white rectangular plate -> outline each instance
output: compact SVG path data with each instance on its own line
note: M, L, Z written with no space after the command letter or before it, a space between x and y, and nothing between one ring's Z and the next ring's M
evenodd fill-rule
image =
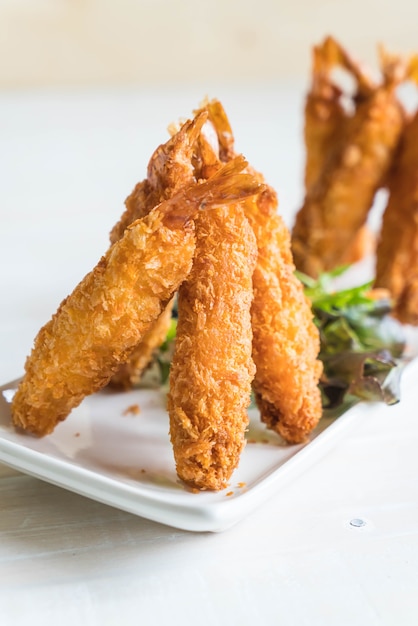
M250 427L247 436L248 442L242 455L239 467L234 473L228 488L217 493L207 492L194 493L177 478L168 431L168 419L163 391L139 390L120 393L104 391L86 398L80 406L48 436L39 438L17 432L11 423L10 404L17 383L9 383L0 388L0 461L18 470L96 500L146 518L175 527L192 531L220 531L232 526L284 485L306 470L319 457L350 427L371 412L381 410L383 405L360 403L335 420L323 419L307 444L290 446L283 443L277 435L267 430L260 422L256 410L250 411ZM418 373L418 362L414 361L408 368L408 377L411 383ZM139 414L134 414L128 407L139 405Z

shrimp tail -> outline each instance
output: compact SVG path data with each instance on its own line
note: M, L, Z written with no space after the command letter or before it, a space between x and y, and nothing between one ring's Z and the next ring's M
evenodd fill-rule
M252 174L241 172L249 165L244 157L240 155L220 168L217 172L206 181L186 187L168 201L156 208L162 215L162 221L168 228L181 228L186 223L194 218L198 210L203 210L227 205L261 193L266 186L258 182Z

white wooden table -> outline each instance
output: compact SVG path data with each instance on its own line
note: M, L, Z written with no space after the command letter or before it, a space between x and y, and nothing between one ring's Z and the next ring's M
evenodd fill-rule
M232 529L220 534L195 534L163 526L105 506L0 465L0 624L4 626L85 624L91 626L146 624L192 625L381 626L410 626L418 624L418 386L409 381L401 405L387 409L348 432L319 462ZM220 97L228 111L240 149L279 191L282 212L289 224L301 198L302 147L301 142L302 90L300 86L227 88L220 86L158 89L153 92L4 94L0 98L0 268L1 284L0 329L0 383L19 377L36 332L107 247L107 234L122 210L123 201L137 180L142 180L149 155L167 136L165 129L169 122L187 117L205 94ZM366 524L355 527L349 522L360 518Z

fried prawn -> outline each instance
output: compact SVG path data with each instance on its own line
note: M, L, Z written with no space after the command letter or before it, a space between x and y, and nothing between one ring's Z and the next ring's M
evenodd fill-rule
M253 349L252 354L256 369L253 385L262 419L268 427L276 431L288 442L297 443L305 440L322 415L322 408L318 382L323 367L317 357L319 350L319 335L313 319L310 303L305 297L301 283L295 276L290 244L290 234L277 210L277 198L273 189L268 187L256 197L245 200L242 206L255 235L258 252L253 278L254 297L251 311L253 338ZM224 110L217 100L207 104L209 118L218 131L218 120L221 120L222 138L229 143L227 154L233 154L233 136ZM254 174L260 182L264 182L260 174Z
M418 112L413 119L407 124L403 135L400 152L389 181L389 197L388 204L383 214L382 225L376 253L376 273L375 286L388 289L394 302L393 314L403 323L418 325Z
M170 390L168 400L171 438L178 476L195 488L216 490L224 488L238 463L245 441L244 435L248 422L247 409L250 402L251 384L254 374L254 367L251 356L252 340L250 309L252 298L252 275L255 263L256 249L254 235L240 207L235 205L200 214L196 222L196 250L191 272L178 290L178 320L175 348L170 374Z
M149 161L147 169L147 177L141 182L137 184L132 192L125 201L125 210L120 219L113 228L110 234L110 240L113 244L122 237L125 230L132 222L147 215L153 208L165 200L169 199L184 186L195 182L194 171L192 160L195 149L195 144L199 136L201 129L207 118L207 114L203 112L201 114L183 124L179 130L165 143L160 145L154 152Z
M180 189L195 180L192 161L195 150L195 145L207 116L203 112L192 120L187 121L166 143L159 146L154 152L149 162L147 170L147 178L136 186L125 202L126 209L118 223L113 228L110 235L111 242L115 242L122 236L124 231L134 220L145 216L159 203L170 198ZM122 363L110 380L111 386L128 389L140 382L142 375L152 358L154 351L163 343L171 323L171 316L174 300L172 299L159 316L133 351L126 363Z
M158 206L145 217L134 222L125 232L123 238L112 246L98 264L63 302L52 318L40 331L25 366L25 375L12 401L12 416L15 425L38 435L50 433L85 396L98 390L106 384L121 362L125 362L133 349L149 329L175 291L190 271L195 247L194 224L192 220L200 209L222 205L255 193L258 187L251 176L239 173L246 164L242 158L226 166L208 181L199 185L193 184Z
M245 443L245 431L248 423L247 408L250 402L251 384L254 374L250 309L252 298L252 276L257 252L254 234L238 204L199 214L196 220L196 249L191 272L178 290L178 319L175 348L170 374L170 390L168 398L168 407L170 418L170 431L177 471L180 478L195 488L217 490L224 488L238 462ZM201 136L200 167L206 172L221 165Z
M363 95L370 93L373 89L373 83L365 73L359 72L356 63L349 58L347 54L332 37L327 37L322 44L313 47L313 61L312 84L305 103L305 111L304 135L306 154L304 179L305 187L305 194L318 183L324 170L337 156L345 137L346 124L351 115L343 105L344 94L342 88L333 82L331 75L331 66L338 63L342 64L354 74ZM364 225L355 235L349 246L342 254L340 260L341 264L350 264L358 261L373 250L374 238L368 227Z
M404 123L404 113L395 93L396 87L406 74L406 65L403 60L383 53L381 58L383 78L382 84L376 85L332 38L328 38L320 50L323 64L314 66L314 79L311 93L308 97L307 109L311 114L307 116L305 133L308 154L306 178L308 182L304 203L297 215L292 235L292 248L296 267L307 274L316 277L322 271L332 269L344 262L360 231L364 227L377 190L384 182L393 158ZM337 65L350 72L356 83L356 92L351 99L352 113L344 114L338 105L339 91L330 80L331 72Z
M253 201L245 201L244 211L254 231L258 246L258 261L253 275L254 297L252 309L253 347L253 357L256 367L256 374L253 385L262 420L269 428L278 432L287 442L296 443L305 441L322 416L322 406L318 384L322 369L322 363L317 359L320 347L318 331L314 323L310 303L304 295L303 286L294 274L294 266L290 248L290 234L277 210L277 198L275 192L270 188Z

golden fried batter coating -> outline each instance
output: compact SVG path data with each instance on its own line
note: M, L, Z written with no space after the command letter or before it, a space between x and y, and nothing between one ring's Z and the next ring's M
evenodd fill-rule
M321 48L315 49L322 61L314 63L314 78L311 92L308 96L305 135L307 144L306 193L304 204L297 215L292 236L292 248L296 267L310 276L316 276L322 271L334 268L350 257L349 248L354 245L359 232L364 226L377 189L382 185L391 164L404 122L404 112L396 97L395 88L406 74L407 67L402 60L383 54L382 59L384 81L376 86L333 39L328 38ZM352 99L353 113L344 113L338 103L339 91L330 79L330 73L336 64L340 65L351 73L357 84L357 91Z
M317 357L319 350L319 333L314 323L310 303L305 297L301 283L295 276L290 244L290 235L281 217L277 212L277 200L275 192L269 187L256 198L249 198L243 202L244 212L255 234L258 251L257 261L253 276L254 297L252 307L253 357L257 369L253 384L262 418L269 428L276 430L286 441L293 443L303 442L322 416L322 408L318 382L323 367ZM217 100L207 104L209 118L216 128L217 120L222 120L221 129L230 128L225 111ZM233 154L233 136L230 130L222 135L224 142L228 142L228 154ZM256 175L262 183L261 175Z
M178 476L194 488L216 490L224 488L238 463L245 441L244 434L248 423L247 408L250 402L251 382L254 375L254 366L251 358L252 340L250 309L252 298L252 277L256 256L256 246L254 234L238 205L201 213L196 220L196 249L192 271L180 287L178 295L178 320L175 349L170 374L170 389L168 400L171 438Z
M206 120L207 115L203 112L194 119L186 122L168 141L157 148L150 159L147 170L147 178L136 186L132 193L125 201L126 209L120 220L112 229L110 237L112 243L116 242L122 235L127 226L137 219L145 216L159 203L169 198L185 185L195 181L192 159L195 151L195 143L199 136L202 126ZM110 386L128 389L139 383L143 372L149 363L155 350L164 341L170 325L173 301L172 299L135 349L126 363L122 363L110 381Z
M32 353L26 363L26 374L13 400L13 418L15 424L39 435L50 433L86 395L93 393L105 385L120 363L123 363L160 313L163 306L190 270L194 248L193 224L188 224L184 229L163 227L160 213L156 210L142 221L136 222L126 231L124 237L111 248L91 273L87 275L70 296L66 299L48 324L42 328L36 339Z
M192 220L200 208L218 206L255 193L258 187L251 176L237 173L246 165L244 159L238 159L225 167L207 182L188 186L171 199L164 202L142 219L136 221L126 230L123 238L112 246L98 264L63 302L53 317L41 330L36 338L34 347L26 362L26 373L13 399L12 412L14 424L38 435L50 433L86 395L93 393L105 385L120 363L125 362L133 348L138 344L190 270L195 247L194 224Z
M253 278L254 298L252 309L253 347L253 357L256 367L256 374L253 385L262 420L270 428L277 431L288 443L304 442L317 424L322 414L322 405L318 384L323 366L317 358L320 347L318 331L314 323L310 303L305 296L302 285L295 275L290 246L290 234L277 210L277 199L274 190L268 189L255 200L245 202L244 211L254 231L258 247L258 260Z
M135 348L131 354L127 362L121 364L118 369L112 377L109 383L112 387L127 390L140 384L143 373L152 359L154 352L166 339L171 323L174 300L173 297L160 315L145 334L140 342Z
M375 286L389 289L394 302L394 308L393 313L401 322L418 325L418 112L413 119L407 124L402 139L400 152L389 180L389 201L383 216L381 233L377 248L377 254Z

